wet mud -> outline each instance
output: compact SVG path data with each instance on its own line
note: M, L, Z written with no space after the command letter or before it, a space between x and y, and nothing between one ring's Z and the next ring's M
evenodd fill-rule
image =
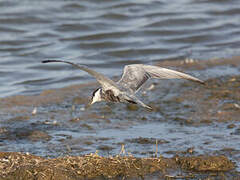
M155 174L156 177L163 178L195 178L200 171L204 173L208 172L210 177L229 177L227 171L233 173L234 164L224 156L204 156L184 157L162 158L164 157L154 158L138 158L131 156L100 157L97 153L93 154L81 156L69 156L52 159L47 159L40 157L27 154L17 153L0 153L0 167L5 170L0 172L1 177L0 179L15 179L20 177L24 180L35 179L57 179L61 180L70 179L107 179L105 178L113 179L132 178L139 179L137 178L143 179L150 174ZM168 173L178 170L176 171L182 171L181 175L172 176ZM214 172L216 174L210 174Z
M197 61L189 59L172 61L160 61L158 65L175 69L189 73L205 80L205 85L180 80L158 81L152 81L143 88L139 95L142 100L153 107L153 111L149 112L135 105L99 103L86 110L85 106L91 93L98 86L95 82L87 84L75 85L60 89L46 90L39 95L25 96L13 96L0 99L1 112L0 141L0 179L13 179L17 177L24 179L102 179L110 178L115 179L195 179L240 179L240 90L240 56L227 59L218 59ZM124 152L120 147L125 147Z

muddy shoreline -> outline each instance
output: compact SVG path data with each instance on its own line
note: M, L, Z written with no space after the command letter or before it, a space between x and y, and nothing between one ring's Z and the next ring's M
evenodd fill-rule
M182 157L165 158L161 157L157 158L136 158L132 156L101 157L97 153L83 156L67 156L54 159L46 159L41 157L20 153L0 153L0 165L2 170L0 173L1 179L16 179L17 177L21 177L21 179L57 179L61 180L68 179L93 179L98 178L103 179L108 178L112 179L133 178L139 178L144 179L144 177L153 174L160 178L196 178L200 172L204 175L201 176L212 177L225 177L229 176L227 172L233 173L230 176L237 175L233 170L235 165L224 156L204 156ZM173 171L182 171L182 174L176 175L168 175Z
M184 81L176 85L170 82L163 88L154 82L154 88L146 92L154 95L147 97L144 93L140 95L154 108L154 112L146 112L137 106L111 105L103 106L96 106L89 110L84 109L91 91L98 86L95 82L87 84L75 85L60 89L46 90L39 95L29 96L14 96L0 99L1 115L2 119L0 131L1 148L0 159L1 179L13 179L17 177L24 179L72 179L111 178L115 179L128 178L137 179L141 178L152 179L162 178L169 179L235 179L240 178L239 166L240 156L240 150L238 144L234 145L234 141L238 142L240 131L240 90L240 56L227 59L218 59L199 61L190 59L158 62L157 65L174 68L179 70L193 72L206 80L206 86L201 86ZM186 142L176 137L166 139L178 130L171 129L166 136L161 138L143 137L136 135L138 137L125 136L129 138L117 140L115 136L99 137L100 131L113 132L119 130L128 132L128 127L150 123L161 124L166 123L181 128L188 127L196 130L203 128L198 132L204 132L204 128L220 129L227 133L227 139L220 139L226 134L209 134L210 138L206 137L199 146L190 143L185 146ZM116 156L122 143L126 145L127 154ZM172 145L179 140L184 149L167 148ZM17 142L30 144L28 150L21 146L8 145ZM158 140L159 152L157 154L158 158L154 158L156 139ZM154 96L161 87L160 101L154 101ZM74 134L82 133L87 135L76 138ZM44 148L36 151L36 145ZM91 154L87 152L94 152L100 150L100 154L96 153ZM66 132L67 127L71 134ZM123 111L128 112L127 117ZM167 158L167 154L172 155Z

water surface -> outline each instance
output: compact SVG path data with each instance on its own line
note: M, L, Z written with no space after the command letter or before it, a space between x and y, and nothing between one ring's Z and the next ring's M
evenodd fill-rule
M4 97L21 94L26 96L38 94L45 90L94 81L89 75L66 64L40 64L43 59L61 59L88 65L92 68L111 77L120 75L125 64L134 63L154 64L163 60L172 60L190 58L202 61L206 59L239 55L240 37L240 0L162 0L158 1L150 0L131 0L127 1L117 0L91 0L71 1L51 0L37 1L31 0L13 1L1 0L0 8L0 97ZM32 97L33 104L38 100L42 100L37 105L19 105L13 103L18 98L7 101L12 108L4 104L0 111L1 116L0 137L0 151L10 151L25 152L46 157L56 157L67 154L74 155L81 155L94 152L98 149L100 155L115 155L120 152L121 144L125 144L126 151L138 157L147 157L155 155L156 140L158 140L158 155L170 156L181 155L197 155L202 154L217 155L222 154L236 162L239 169L240 150L239 131L240 123L236 118L240 105L237 95L239 84L234 85L237 81L239 74L239 66L220 66L188 72L204 80L211 78L235 75L237 78L228 80L226 78L209 81L211 88L188 82L179 81L156 81L155 89L139 95L146 104L153 104L157 110L153 112L148 112L141 108L131 111L122 104L111 104L109 109L104 103L95 104L90 110L85 110L82 102L76 103L75 98L86 98L97 85L72 90L71 96L61 101L46 105L47 97ZM60 99L65 95L65 91L59 94L57 91L51 95ZM37 115L30 114L35 107L37 108ZM218 96L219 92L226 92L224 95ZM190 93L197 91L197 97ZM189 95L184 97L184 92Z
M123 1L119 0L113 1L105 0L100 2L96 0L71 1L52 1L48 0L40 1L32 1L28 0L20 1L10 1L2 0L0 4L0 96L2 97L19 94L38 94L44 89L55 88L88 81L91 79L87 74L63 65L42 65L39 61L50 58L58 58L78 63L85 64L109 76L119 75L123 66L130 63L143 63L152 64L158 61L169 59L182 59L186 57L197 59L206 59L216 57L227 57L239 54L240 36L240 4L238 0L221 1L203 0L176 0L170 1L162 0L158 1L150 0L135 0Z

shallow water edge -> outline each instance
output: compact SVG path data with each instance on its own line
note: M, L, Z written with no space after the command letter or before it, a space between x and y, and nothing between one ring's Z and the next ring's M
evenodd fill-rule
M30 179L35 177L42 178L48 174L53 177L57 174L65 179L90 178L134 178L145 177L145 179L170 178L187 179L212 178L221 178L230 179L239 178L240 146L239 138L240 132L240 94L239 90L240 84L240 56L226 59L215 59L200 61L189 59L159 62L158 65L186 72L202 79L206 82L205 86L186 81L153 81L145 87L139 95L146 103L154 107L154 112L145 111L137 106L118 104L107 104L103 103L97 104L89 109L85 109L85 105L88 101L88 97L97 86L95 82L85 84L73 85L59 89L45 90L40 95L22 96L13 96L0 99L1 126L0 131L0 151L2 151L0 158L0 168L10 170L3 176L8 179L21 174ZM105 171L110 162L116 165L115 174L109 174ZM124 144L126 153L117 156ZM60 169L71 169L68 174ZM91 170L84 172L84 167ZM8 152L23 152L21 153L6 153ZM50 171L48 167L54 167ZM87 165L83 167L84 161ZM88 162L94 166L90 166Z

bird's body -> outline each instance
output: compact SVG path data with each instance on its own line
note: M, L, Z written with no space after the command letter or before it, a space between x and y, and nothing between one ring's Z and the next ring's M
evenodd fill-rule
M145 104L136 97L136 93L147 80L151 78L166 79L185 79L201 83L205 83L204 82L194 77L187 74L161 67L141 64L133 64L125 66L124 69L123 74L121 78L117 83L102 74L82 65L78 65L67 61L55 60L47 60L41 62L45 63L58 62L70 64L75 67L87 72L94 77L95 77L102 87L94 91L92 95L91 104L101 101L112 102L129 103L138 104L147 109L152 109L151 107Z

